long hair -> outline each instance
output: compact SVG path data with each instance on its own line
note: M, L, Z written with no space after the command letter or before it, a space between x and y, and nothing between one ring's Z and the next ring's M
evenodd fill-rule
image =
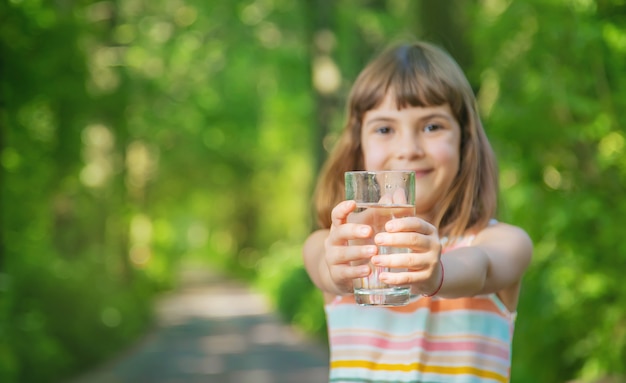
M365 170L361 142L361 132L363 119L366 112L380 105L388 91L394 92L396 105L400 108L438 106L448 104L461 128L460 158L459 171L453 183L436 207L437 215L433 224L438 227L440 235L461 236L469 229L479 229L486 226L496 213L498 188L497 177L497 168L494 155L483 128L479 115L474 94L462 70L451 56L438 47L425 42L394 45L384 51L366 66L356 79L348 98L346 123L338 140L321 170L314 197L318 225L322 228L329 228L331 224L330 214L333 207L344 199L344 171Z

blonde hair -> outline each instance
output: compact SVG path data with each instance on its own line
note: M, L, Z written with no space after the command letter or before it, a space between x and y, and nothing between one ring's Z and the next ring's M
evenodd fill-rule
M495 214L497 206L497 168L494 155L483 128L479 115L474 94L463 72L451 56L436 46L423 42L398 44L390 47L368 64L356 79L348 99L346 124L336 144L321 170L314 197L318 225L322 228L329 228L331 224L331 210L344 199L344 171L365 170L361 142L361 131L364 114L380 104L388 91L394 92L396 105L400 108L411 106L425 107L448 104L461 128L460 161L459 171L448 192L437 206L438 215L434 223L442 236L461 236L469 229L479 229L485 227Z

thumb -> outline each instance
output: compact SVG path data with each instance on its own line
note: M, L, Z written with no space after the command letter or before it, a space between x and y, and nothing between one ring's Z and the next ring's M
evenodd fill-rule
M394 191L392 199L394 204L400 204L398 205L408 204L407 200L406 193L404 189L401 188Z

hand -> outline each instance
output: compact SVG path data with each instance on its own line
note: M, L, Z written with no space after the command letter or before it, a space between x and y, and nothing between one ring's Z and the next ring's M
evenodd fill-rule
M377 255L370 259L375 266L394 268L407 268L408 272L387 272L379 274L381 281L393 285L411 285L420 293L427 294L431 293L437 289L441 280L441 265L440 267L441 246L437 230L434 226L424 220L417 217L407 217L390 220L385 227L386 232L377 234L374 239L376 245L408 248L412 251L408 253Z
M378 250L371 239L373 235L373 230L369 225L353 223L348 223L347 218L356 208L356 203L353 201L343 201L334 208L331 213L331 220L332 222L329 234L325 241L325 259L331 278L340 291L344 293L351 293L353 290L352 283L353 279L367 276L371 273L371 269L367 262L373 255L377 254ZM370 238L369 244L348 246L348 241L361 240L366 240ZM357 266L351 264L355 261L359 261Z

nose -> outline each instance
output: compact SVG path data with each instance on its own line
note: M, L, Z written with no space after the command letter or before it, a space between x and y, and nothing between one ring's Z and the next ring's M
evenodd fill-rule
M411 160L422 157L424 154L423 146L421 141L417 134L412 133L403 135L397 140L396 154L399 159L406 160Z

